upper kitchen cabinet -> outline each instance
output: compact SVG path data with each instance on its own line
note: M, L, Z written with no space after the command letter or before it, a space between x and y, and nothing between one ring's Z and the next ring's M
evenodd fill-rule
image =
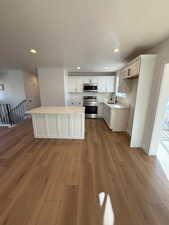
M68 77L68 91L73 93L76 92L74 93L78 92L77 93L83 92L83 84L85 83L89 83L89 78L87 77L69 76Z
M98 77L95 76L91 77L93 76L87 78L88 81L86 82L83 83L91 83L98 84Z
M99 76L97 77L98 91L101 93L110 93L115 92L115 76Z
M123 68L119 71L117 72L118 82L119 83L118 88L118 92L123 93L129 93L131 90L131 84L130 80L133 79L137 79L139 77L140 73L141 67L143 68L144 67L143 60L143 55L136 58L131 61Z
M83 92L83 87L84 83L90 83L91 82L89 78L89 77L82 76L80 77L76 76L76 91L74 92Z
M141 57L140 56L136 58L129 63L127 67L122 70L123 71L124 69L124 74L123 79L130 79L137 78L139 76L140 70L141 61Z
M70 76L68 76L68 91L71 92L77 92L77 86L76 81L76 77Z
M103 92L104 93L106 88L105 87L105 76L98 76L97 83L98 87L98 91L101 92Z
M97 85L98 87L98 92L102 93L115 92L115 76L68 76L68 91L74 93L78 92L77 93L83 92L83 87L84 83L93 83Z
M108 76L106 77L105 78L105 92L115 92L115 76Z

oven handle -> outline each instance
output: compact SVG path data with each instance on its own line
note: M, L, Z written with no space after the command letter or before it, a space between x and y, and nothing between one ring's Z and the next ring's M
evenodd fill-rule
M84 103L83 106L98 106L98 103L96 102L92 102L88 103Z
M85 89L82 91L87 92L98 92L98 90L85 90Z

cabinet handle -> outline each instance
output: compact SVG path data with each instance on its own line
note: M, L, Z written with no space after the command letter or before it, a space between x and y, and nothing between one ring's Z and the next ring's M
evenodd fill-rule
M131 69L128 69L128 75L129 77L131 73Z

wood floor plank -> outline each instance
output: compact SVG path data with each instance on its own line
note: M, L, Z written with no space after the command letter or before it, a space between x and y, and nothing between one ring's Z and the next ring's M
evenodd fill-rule
M59 225L60 223L60 217L61 211L63 207L63 202L61 201L54 201L50 202L46 202L43 206L39 214L36 225Z

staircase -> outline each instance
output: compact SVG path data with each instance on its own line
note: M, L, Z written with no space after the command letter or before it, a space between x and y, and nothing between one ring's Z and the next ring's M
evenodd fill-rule
M26 109L26 100L21 101L18 105L13 108L12 107L10 104L0 104L0 126L12 126L20 122L25 119L26 119L25 113Z

